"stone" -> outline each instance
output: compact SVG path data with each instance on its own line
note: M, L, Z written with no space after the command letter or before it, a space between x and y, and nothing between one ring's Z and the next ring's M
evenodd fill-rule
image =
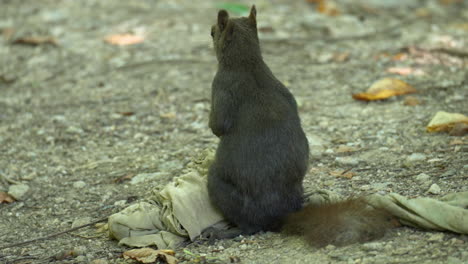
M15 198L17 200L22 200L26 197L26 193L28 192L30 187L28 185L24 184L14 184L16 185L12 185L9 187L8 194Z

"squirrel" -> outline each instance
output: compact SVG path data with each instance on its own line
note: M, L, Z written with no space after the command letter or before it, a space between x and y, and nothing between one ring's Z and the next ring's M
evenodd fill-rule
M212 83L211 106L209 118L209 128L220 139L215 158L208 172L208 193L211 201L235 227L227 230L217 229L213 227L204 230L203 236L213 239L232 238L241 234L250 235L262 231L281 231L304 236L311 244L318 247L333 244L339 246L359 242L363 242L382 237L389 225L387 215L383 212L368 208L363 199L352 199L342 202L321 206L307 205L303 208L303 179L308 169L309 153L308 141L301 125L297 104L293 95L273 74L262 58L257 30L256 9L253 4L248 17L230 18L226 10L219 10L216 24L210 29L218 64L217 72Z

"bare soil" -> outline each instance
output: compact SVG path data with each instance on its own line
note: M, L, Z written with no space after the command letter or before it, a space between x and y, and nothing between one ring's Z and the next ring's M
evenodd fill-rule
M210 85L216 69L216 61L210 45L210 27L215 21L218 8L215 1L171 1L139 0L135 1L59 0L25 1L0 0L0 86L0 191L7 192L12 185L25 184L30 188L17 202L0 204L0 247L60 231L110 215L147 196L156 188L162 187L182 172L192 156L206 148L215 148L218 140L207 127L210 102ZM463 1L380 1L376 0L334 1L340 14L332 17L318 12L305 1L276 1L257 1L258 17L263 54L274 74L289 87L299 102L302 122L311 144L312 157L305 183L306 188L334 190L344 196L394 192L411 197L420 196L439 197L448 193L468 190L468 137L451 137L445 133L427 133L425 127L437 111L468 113L467 61L468 57L468 4ZM191 244L176 250L176 258L186 263L468 263L467 236L445 232L434 232L405 227L393 230L383 239L375 242L339 248L331 246L321 249L312 248L299 238L270 233L207 244ZM125 248L93 227L30 244L0 250L0 263L134 263L120 257ZM353 100L351 94L365 91L374 81L390 76L406 81L419 91L414 95L421 103L415 106L404 105L404 96L368 103ZM146 38L142 44L124 46L111 45L103 41L105 36L117 33L144 34ZM159 171L160 178L135 184L117 178ZM14 43L18 39L26 37L52 37L56 43L33 45ZM391 67L417 69L424 74L399 75L387 71Z

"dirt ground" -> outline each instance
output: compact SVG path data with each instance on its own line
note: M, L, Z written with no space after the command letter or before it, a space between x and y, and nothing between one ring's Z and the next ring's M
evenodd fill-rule
M0 204L0 246L47 235L108 216L143 198L181 173L191 158L205 148L215 148L218 140L207 127L210 102L210 85L216 69L216 61L211 47L210 26L215 21L218 8L215 1L148 0L122 1L77 0L73 1L46 0L29 1L0 0L0 147L0 191L6 192L14 185L29 186L28 191L19 193L20 201ZM468 113L468 4L463 1L387 1L381 0L335 1L319 11L305 1L261 1L256 2L263 55L275 75L289 87L299 103L301 119L311 145L310 169L304 184L306 188L332 190L344 196L395 192L409 197L420 196L439 197L445 194L468 190L468 137L454 137L444 133L427 133L425 127L437 111ZM209 244L191 244L176 250L176 258L185 263L468 263L467 235L427 231L404 227L390 231L385 238L374 242L338 248L331 246L321 249L312 248L301 239L269 233ZM91 227L46 240L0 250L0 263L134 263L121 257L126 248ZM354 100L350 94L364 91L375 81L385 77L403 79L419 91L413 95L420 102L413 106L404 105L405 96L367 103ZM103 41L104 37L118 33L132 33L146 37L141 44L122 46L112 45ZM157 177L139 184L117 178L159 172ZM41 44L16 43L28 37L50 37Z

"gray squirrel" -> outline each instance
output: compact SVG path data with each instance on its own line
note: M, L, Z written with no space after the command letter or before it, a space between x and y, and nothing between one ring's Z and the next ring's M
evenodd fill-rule
M308 167L309 153L308 141L301 125L296 102L292 94L273 74L262 58L257 30L256 7L252 6L248 17L230 18L228 12L224 10L219 11L216 24L212 26L211 34L218 63L218 68L212 84L211 109L209 119L209 127L220 140L215 157L208 174L208 189L210 200L235 227L227 230L209 228L204 231L204 236L216 239L231 238L241 234L248 235L263 231L281 231L304 236L312 245L323 246L328 244L343 245L371 240L382 236L389 225L386 214L376 210L370 210L362 199L351 199L343 202L321 206L310 205L303 207L303 179Z

